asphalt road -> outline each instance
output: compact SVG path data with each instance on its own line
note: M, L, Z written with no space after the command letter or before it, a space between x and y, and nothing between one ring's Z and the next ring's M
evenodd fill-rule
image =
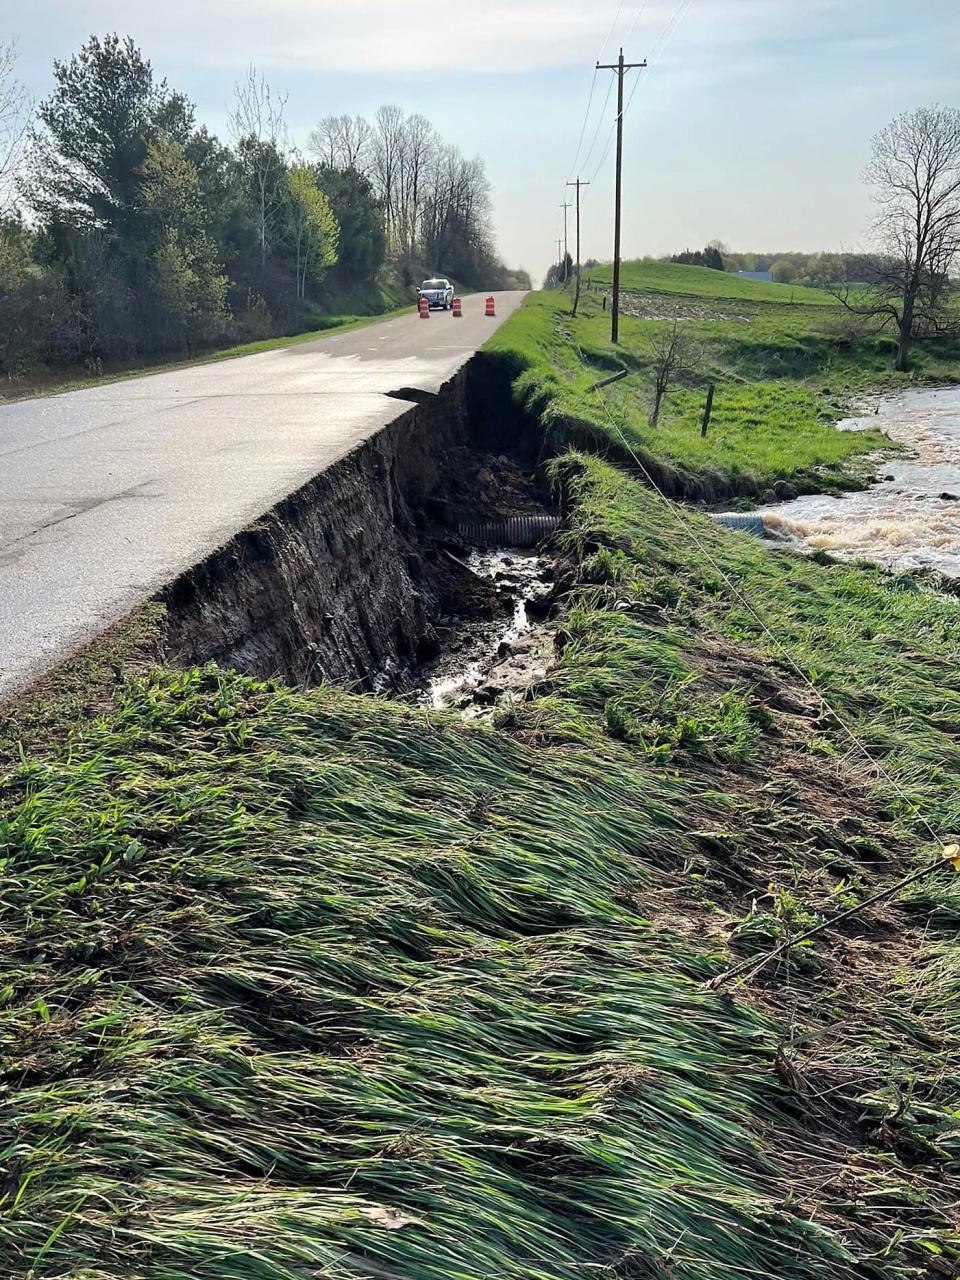
M439 311L423 322L412 309L409 315L283 349L0 406L0 700L18 691L199 561L282 499L410 408L384 393L408 387L436 392L520 303L522 292L498 293L496 320L485 317L482 296L465 298L463 319Z

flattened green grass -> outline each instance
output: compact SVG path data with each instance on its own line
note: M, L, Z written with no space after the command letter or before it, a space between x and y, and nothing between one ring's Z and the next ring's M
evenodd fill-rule
M154 670L122 681L102 718L77 725L62 749L37 748L3 779L1 919L0 1271L20 1279L301 1280L308 1274L579 1280L586 1273L698 1280L759 1273L799 1280L909 1280L933 1254L956 1262L958 1031L948 996L957 983L949 878L932 882L894 918L869 916L860 927L884 946L831 935L753 988L711 994L702 980L869 892L928 852L916 820L954 821L957 755L951 708L960 698L952 604L850 567L828 570L697 522L713 559L745 585L908 795L899 801L825 717L802 729L766 704L779 684L797 701L804 689L762 654L767 639L649 491L598 461L576 456L556 464L574 504L567 548L580 567L560 667L536 700L503 713L499 729L323 689L304 693L222 672Z
M583 1266L623 1266L626 1258L675 1256L689 1277L710 1277L716 1264L773 1267L786 1240L842 1276L852 1260L842 1240L779 1206L787 1187L765 1140L785 1101L772 1065L776 1033L761 1016L696 990L714 964L652 931L643 919L644 849L674 853L686 842L680 812L695 800L681 782L632 774L576 749L545 756L494 734L329 693L299 695L225 674L189 672L130 682L111 722L76 742L68 760L25 766L6 788L18 807L4 826L4 1039L19 1046L3 1114L8 1184L0 1230L4 1275L299 1276L315 1268L401 1276L580 1276Z

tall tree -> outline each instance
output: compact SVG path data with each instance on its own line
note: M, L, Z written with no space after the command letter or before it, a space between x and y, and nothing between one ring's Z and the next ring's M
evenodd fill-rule
M395 220L398 250L408 268L412 267L420 241L422 203L427 169L436 144L435 132L431 123L421 114L413 114L404 119L398 138L398 171L396 187Z
M19 195L18 184L25 155L29 124L30 104L26 89L16 77L17 52L15 43L0 43L0 219L8 218L15 212Z
M848 309L895 326L898 335L896 370L907 371L910 363L910 349L919 324L935 326L941 318L951 270L960 252L960 109L929 106L901 114L875 136L865 178L872 187L878 208L877 227L882 257L877 279L865 290L854 292L844 280L834 280L829 287Z
M294 247L296 292L299 299L305 298L308 277L312 274L316 278L336 262L339 228L326 195L318 186L316 175L312 167L303 163L295 163L290 168L288 176L290 236Z
M378 109L374 122L373 153L373 172L379 195L384 208L387 238L390 249L395 248L399 173L404 116L403 109L394 105L385 105Z
M386 255L386 239L382 208L368 179L355 170L332 168L321 165L316 172L318 186L327 196L340 229L338 256L335 273L339 281L347 287L373 280Z
M241 165L248 179L254 205L258 244L262 261L266 258L277 222L285 203L287 192L285 179L288 142L284 114L287 97L275 93L251 63L245 79L236 84L234 104L230 116L231 131Z
M216 244L209 233L198 172L180 143L162 136L151 144L141 170L141 196L148 219L150 272L158 307L148 334L162 347L190 346L194 341L205 342L215 336L226 319L227 279L222 273Z
M29 190L31 202L41 215L67 219L81 225L104 228L123 241L137 235L139 212L139 171L157 127L157 119L169 99L165 82L155 83L152 69L131 40L109 35L101 39L93 35L69 62L54 62L55 90L39 108L38 115L43 128L35 133Z
M362 116L330 115L323 118L310 135L308 146L310 152L326 168L342 170L352 169L364 175L368 172L371 161L371 150L373 131L369 123Z

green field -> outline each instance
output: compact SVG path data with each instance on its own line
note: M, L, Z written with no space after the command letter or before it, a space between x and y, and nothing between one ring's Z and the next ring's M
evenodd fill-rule
M683 294L699 298L717 298L786 304L836 306L835 298L822 290L750 280L728 273L706 268L669 263L638 261L626 261L621 266L621 289ZM612 268L609 263L584 270L584 279L609 285L612 281Z
M733 1280L916 1280L955 1273L960 1257L955 1211L960 1191L960 879L946 864L918 888L792 949L762 977L712 992L704 981L938 859L938 843L960 829L960 648L957 601L913 579L781 553L669 506L626 471L584 450L554 456L548 471L568 514L559 547L569 584L555 669L523 705L503 707L489 726L327 688L299 691L214 669L176 671L151 659L152 617L0 727L6 770L0 826L0 1070L0 1275L26 1280L306 1280L306 1276L390 1280ZM535 294L490 344L516 376L515 392L555 443L611 442L590 386L612 357L592 313L571 327L562 299ZM720 430L708 459L684 461L690 480L839 475L829 422L797 401L793 432L781 398L789 387L827 403L805 376L752 382L754 424ZM665 473L679 468L682 402L670 437L627 428ZM643 320L622 352L643 368Z
M487 346L512 361L521 376L519 389L534 410L543 405L554 440L608 439L616 449L634 448L650 464L666 464L668 488L692 496L759 495L779 479L804 492L856 487L867 472L862 455L890 446L878 433L836 432L833 423L856 410L868 395L924 380L955 379L960 371L960 346L946 340L917 347L915 375L892 374L893 338L855 333L841 307L776 302L782 287L741 280L709 269L674 265L626 263L623 276L648 292L625 296L619 347L612 346L600 293L584 291L579 316L571 317L569 293L535 293L520 313ZM657 428L651 426L653 340L677 321L698 351L696 368L671 387ZM706 441L700 437L707 383L717 384L714 414ZM589 388L618 368L629 376L598 395ZM731 295L740 286L749 286L750 300L737 302ZM631 316L631 306L648 314Z

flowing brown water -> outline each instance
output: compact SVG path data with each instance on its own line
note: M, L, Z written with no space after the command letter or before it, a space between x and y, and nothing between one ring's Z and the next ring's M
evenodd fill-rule
M446 619L444 652L423 668L417 702L435 708L457 708L470 718L489 713L495 700L518 701L531 683L545 676L552 651L552 633L542 620L554 590L554 566L547 556L523 548L474 549L468 553L465 562L473 574L494 584L499 602L498 613L485 622L458 626L456 618Z
M855 430L877 427L910 452L895 458L884 457L879 464L884 478L867 490L838 497L817 495L761 508L764 526L772 535L811 551L821 549L841 559L870 559L896 571L926 569L960 580L960 387L936 390L912 391L880 404L879 411L839 424L842 429Z

